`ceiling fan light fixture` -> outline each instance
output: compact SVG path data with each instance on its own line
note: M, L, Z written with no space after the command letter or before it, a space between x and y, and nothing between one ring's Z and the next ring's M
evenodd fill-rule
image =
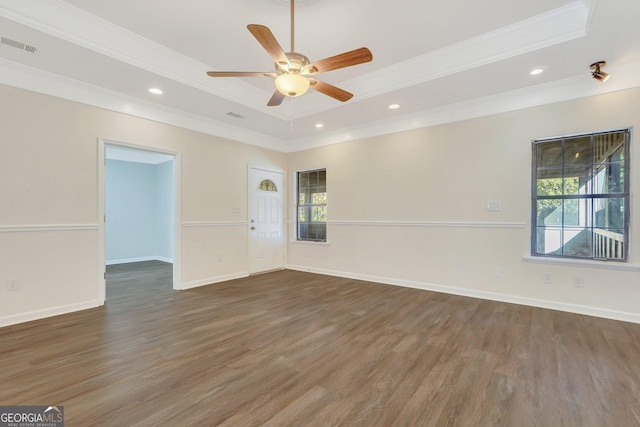
M276 89L283 95L291 97L295 97L300 96L307 92L310 86L310 80L299 74L288 74L281 74L276 77L275 82Z
M590 69L592 70L592 77L597 80L604 82L608 80L610 76L609 74L603 71L601 71L601 67L603 67L606 65L606 61L599 61L590 65Z

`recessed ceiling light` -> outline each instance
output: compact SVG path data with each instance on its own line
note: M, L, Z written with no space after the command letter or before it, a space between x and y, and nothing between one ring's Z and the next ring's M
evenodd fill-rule
M150 88L148 91L153 94L159 95L163 94L163 91L161 89L157 88Z
M324 126L324 124L322 123L316 123L315 126L317 128L323 128Z
M392 104L388 106L389 109L394 110L400 108L400 105L398 104Z
M547 67L536 67L538 68L531 69L529 73L529 74L533 76L538 75L546 71L547 69Z

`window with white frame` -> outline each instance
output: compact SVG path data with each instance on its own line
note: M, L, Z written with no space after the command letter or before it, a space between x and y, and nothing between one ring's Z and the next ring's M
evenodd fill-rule
M630 129L610 131L538 140L533 140L532 195L532 235L531 252L533 256L542 256L602 260L626 261L629 249L628 226L630 216L629 193L629 157Z
M297 239L304 241L315 241L322 242L326 241L327 204L326 169L320 169L318 170L306 171L298 172L296 177L297 199Z

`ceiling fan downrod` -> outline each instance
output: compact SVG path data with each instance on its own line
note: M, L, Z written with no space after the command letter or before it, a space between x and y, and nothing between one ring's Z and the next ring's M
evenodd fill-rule
M294 45L294 4L295 0L291 0L290 8L291 24L290 33L291 31L291 44L290 42L291 47L290 52L295 52Z

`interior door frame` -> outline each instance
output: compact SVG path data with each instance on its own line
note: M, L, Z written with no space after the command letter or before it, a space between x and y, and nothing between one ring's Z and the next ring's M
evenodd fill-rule
M251 187L251 170L256 170L274 173L281 174L283 178L282 191L282 197L281 212L283 220L283 268L286 268L288 261L288 252L287 248L288 242L288 224L286 204L287 200L287 184L287 173L283 170L249 164L247 170L247 262L247 266L249 275L254 274L258 274L261 272L254 272L252 263L253 263L251 247L252 242L249 227L251 227L250 219L251 221L253 203L252 199L253 190Z
M98 302L103 306L106 300L106 264L105 243L106 187L105 173L106 163L105 149L107 145L112 146L129 148L144 151L155 152L173 156L174 188L174 221L173 226L174 230L173 243L173 290L181 290L181 226L180 210L181 202L181 152L167 150L103 138L98 138L98 243Z

